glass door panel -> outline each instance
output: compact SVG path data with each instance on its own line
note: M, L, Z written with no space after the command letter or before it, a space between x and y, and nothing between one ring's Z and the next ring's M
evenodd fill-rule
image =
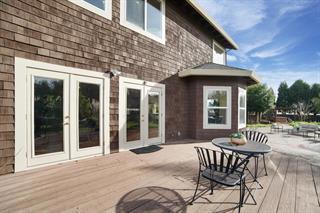
M68 151L69 135L69 98L68 100L69 92L69 87L68 74L57 73L53 72L33 69L29 69L27 77L28 86L27 89L27 96L30 104L26 106L29 113L27 117L27 122L30 123L30 130L28 133L28 165L33 166L68 159L69 155Z
M151 91L149 92L148 93L148 138L155 138L159 137L160 123L160 94L159 92L155 92Z
M127 114L126 118L126 134L127 142L140 140L141 136L140 131L141 133L141 124L140 120L141 114L141 90L139 89L128 88L126 96L127 100L126 113Z
M79 110L79 116L78 120L79 132L78 138L79 142L79 148L85 148L92 147L100 145L100 134L99 136L100 128L100 94L99 96L100 90L99 85L84 83L79 83L79 96L78 100Z
M63 93L63 80L59 79L47 78L34 76L34 81L34 146L34 155L40 155L58 152L62 152L64 150L63 143L63 118L63 104L64 100Z

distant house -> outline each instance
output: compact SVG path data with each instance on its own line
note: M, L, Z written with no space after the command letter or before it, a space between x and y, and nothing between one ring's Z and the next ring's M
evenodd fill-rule
M260 82L254 72L227 66L226 49L238 49L236 44L218 24L204 12L194 0L177 0L173 1L157 0L24 0L15 1L2 0L0 4L1 15L0 38L0 174L15 172L71 160L100 155L183 139L209 139L225 136L246 126L246 86Z

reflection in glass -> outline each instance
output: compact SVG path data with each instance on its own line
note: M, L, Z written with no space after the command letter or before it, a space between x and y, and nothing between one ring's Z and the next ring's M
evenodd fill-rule
M245 108L245 104L246 100L245 99L245 95L240 95L240 106L241 108Z
M159 93L157 92L149 92L148 97L148 108L149 112L148 113L148 121L149 119L148 128L148 137L150 138L154 138L159 137L159 97Z
M48 78L34 77L34 154L39 155L57 152L60 152L64 150L63 143L63 80Z
M145 1L143 0L126 0L126 20L139 27L143 29L144 29L144 10L145 6L144 5Z
M240 109L240 124L245 124L246 123L245 118L246 114L246 110L244 109Z
M90 147L99 146L100 144L100 115L99 110L100 112L100 89L99 85L86 83L79 83L79 124L78 122L79 128L79 148L86 148Z
M141 109L140 103L141 97L140 90L136 89L129 89L128 87L127 92L127 120L126 124L127 124L126 130L127 134L127 141L131 141L140 140L140 107Z
M208 109L208 124L226 124L226 114L227 110L225 109Z
M105 0L85 0L85 1L94 6L95 6L100 9L104 10L106 9L105 6Z
M207 104L208 107L227 107L227 91L221 91L211 90L213 91L209 91L208 95Z
M162 25L161 6L161 2L158 0L148 0L147 3L147 31L161 38L162 36Z

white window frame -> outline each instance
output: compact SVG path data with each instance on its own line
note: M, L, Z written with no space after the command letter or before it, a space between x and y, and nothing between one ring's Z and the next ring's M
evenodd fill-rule
M157 0L161 2L161 8L162 28L162 36L161 38L151 33L146 30L147 18L146 20L147 14L147 5L145 2L145 24L144 22L145 29L143 29L130 22L129 23L126 19L126 0L120 0L120 23L121 25L130 29L143 35L156 41L160 43L165 44L165 31L166 33L165 24L165 0ZM146 1L148 0L144 0Z
M110 20L112 20L112 0L105 0L105 6L106 6L105 10L103 10L89 3L84 0L68 0L71 2L79 6L88 10L101 16Z
M219 44L215 41L213 39L212 54L213 52L212 57L212 62L215 63L219 64L221 63L214 60L216 59L215 56L218 55L215 50L215 46L216 46L221 50L223 51L223 60L222 65L226 65L226 53L225 48L224 48Z
M203 86L203 129L231 129L232 111L232 87L228 86ZM207 109L208 111L207 103L207 99L209 92L210 91L226 91L227 93L227 107L211 107L214 108L218 109L220 108L227 109L226 116L227 116L226 120L226 124L209 124L208 121L208 116Z
M238 129L245 128L246 126L246 122L247 116L245 112L245 114L244 123L240 123L240 111L241 109L246 111L247 112L247 105L246 100L247 102L247 97L246 90L242 88L239 87L238 90ZM240 107L240 97L244 95L245 97L245 107Z

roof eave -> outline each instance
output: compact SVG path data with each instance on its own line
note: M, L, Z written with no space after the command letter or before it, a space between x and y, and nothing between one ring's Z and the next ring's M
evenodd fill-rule
M201 7L199 3L194 0L186 0L201 16L207 20L209 24L219 32L230 44L233 48L233 49L237 50L239 48L237 44L235 42L224 30L214 19L207 14L205 10Z
M224 77L222 76L233 77L245 77L249 78L256 84L261 82L261 81L260 77L256 74L256 72L249 70L236 70L238 69L231 70L211 69L194 69L190 68L192 69L186 69L178 73L179 77L182 78L193 76L213 76L211 77L217 76Z

